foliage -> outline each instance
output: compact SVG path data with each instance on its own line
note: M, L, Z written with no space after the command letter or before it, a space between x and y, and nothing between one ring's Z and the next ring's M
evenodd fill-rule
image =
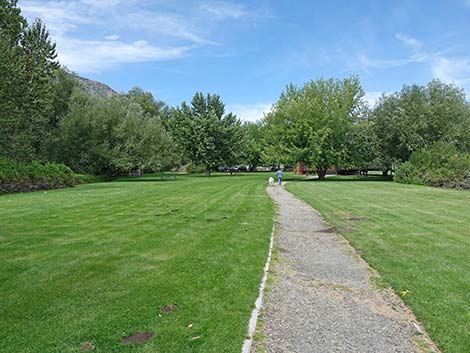
M73 91L78 87L78 83L75 77L68 72L64 69L60 67L55 73L53 89L54 90L52 106L53 110L48 126L53 130L57 129L62 119L68 114L69 110L70 101Z
M173 110L171 120L171 128L172 134L186 156L193 164L205 166L207 175L209 175L212 169L221 164L232 165L238 160L241 152L241 135L240 122L233 113L225 114L225 106L218 95L204 94L198 92L194 96L189 106L185 103Z
M77 184L84 184L101 182L105 180L104 178L99 176L87 174L84 174L74 173L74 183Z
M394 178L394 181L401 183L414 184L418 184L416 185L423 184L424 183L420 180L419 180L417 168L409 161L407 161L400 164L396 167Z
M361 119L353 125L349 134L348 148L349 161L346 167L350 167L354 169L367 170L370 168L376 168L381 164L377 151L377 140L373 130L372 122L367 119Z
M0 162L0 193L5 193L23 191L30 191L42 189L50 189L71 186L75 184L74 175L71 169L62 164L56 164L52 163L42 164L36 161L28 163L15 162L1 157Z
M120 174L135 169L154 171L160 170L173 164L174 152L174 147L163 126L159 117L152 114L159 111L145 111L141 104L131 96L121 95L106 99L91 96L85 92L78 90L72 96L69 113L63 120L59 128L59 138L55 152L57 160L62 160L73 169L79 172L98 174Z
M35 159L44 159L46 143L50 130L50 122L54 113L54 79L57 69L55 44L49 39L49 34L40 20L36 20L32 25L28 26L26 20L22 17L15 1L0 0L0 77L3 77L0 81L0 154L17 160L29 161Z
M372 114L371 118L378 144L378 153L384 169L392 169L395 164L409 160L412 153L439 141L470 146L468 130L465 132L464 126L470 126L470 111L466 102L464 91L456 86L445 84L436 79L425 86L412 85L403 87L401 91L382 97Z
M242 144L242 149L240 157L240 161L250 166L255 167L261 165L263 161L264 153L264 127L261 122L246 122L241 126Z
M394 180L401 183L420 184L424 184L428 185L461 188L470 188L470 154L461 152L453 145L439 142L431 146L423 149L412 154L410 160L398 166Z
M196 165L192 164L188 164L186 168L186 172L190 174L196 174L205 173L206 171L206 167L204 166Z
M338 165L346 165L351 163L351 150L354 146L350 144L353 126L364 113L363 91L357 76L341 80L335 79L311 81L300 88L290 84L273 107L273 111L266 116L265 123L267 128L268 154L275 157L278 163L282 162L295 163L299 161L316 167L319 177L323 179L329 166Z
M169 119L170 109L164 102L159 100L155 100L151 92L146 92L139 87L134 87L125 95L128 97L134 102L140 105L144 113L148 116L159 117L162 122L165 122Z

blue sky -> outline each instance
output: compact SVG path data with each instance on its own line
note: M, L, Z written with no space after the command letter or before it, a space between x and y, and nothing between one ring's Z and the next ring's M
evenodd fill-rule
M239 1L139 0L72 0L68 1L20 0L19 5L29 21L38 16L43 19L57 44L61 63L83 76L101 81L120 91L126 91L138 85L171 105L190 100L196 91L219 93L229 109L246 121L261 118L289 82L301 84L311 79L359 75L368 101L373 102L381 93L399 90L403 84L423 84L434 78L456 83L470 92L470 0L441 1L363 0L354 1L272 0Z

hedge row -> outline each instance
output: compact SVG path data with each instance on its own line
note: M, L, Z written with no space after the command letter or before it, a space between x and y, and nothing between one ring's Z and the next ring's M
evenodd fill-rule
M86 175L74 174L72 170L63 164L48 163L44 164L34 161L30 163L21 163L2 158L0 158L0 194L20 192L25 192L41 190L62 188L80 184L94 182L98 181L97 177Z
M394 180L403 183L428 185L442 187L470 189L470 154L459 151L456 147L450 144L441 143L437 143L418 152L413 153L409 161L403 163L397 167Z

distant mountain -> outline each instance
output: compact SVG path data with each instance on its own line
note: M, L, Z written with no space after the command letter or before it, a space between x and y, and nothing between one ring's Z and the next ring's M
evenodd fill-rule
M107 85L103 83L86 78L80 76L73 73L71 74L83 85L86 90L92 94L99 96L99 97L108 98L113 96L119 94L119 93Z

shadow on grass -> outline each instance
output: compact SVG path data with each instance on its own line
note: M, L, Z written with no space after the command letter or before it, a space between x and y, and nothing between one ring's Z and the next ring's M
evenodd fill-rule
M111 181L114 182L154 182L152 183L159 182L176 182L181 180L177 178L175 179L169 179L165 178L163 179L159 177L127 177L123 178L118 178Z
M164 174L163 176L159 175L151 175L139 177L121 177L111 180L114 182L168 182L181 181L185 179L192 178L200 178L209 180L215 178L221 178L253 176L248 173L237 173L231 174L214 173L207 177L205 174Z
M162 180L159 178L155 178L141 179L135 178L137 179L115 179L111 182L116 183L159 183L174 182L178 181L178 179L174 180Z
M393 176L332 176L327 178L324 180L320 180L316 178L306 179L289 178L285 179L286 181L305 182L358 182L362 181L375 182L393 182Z

